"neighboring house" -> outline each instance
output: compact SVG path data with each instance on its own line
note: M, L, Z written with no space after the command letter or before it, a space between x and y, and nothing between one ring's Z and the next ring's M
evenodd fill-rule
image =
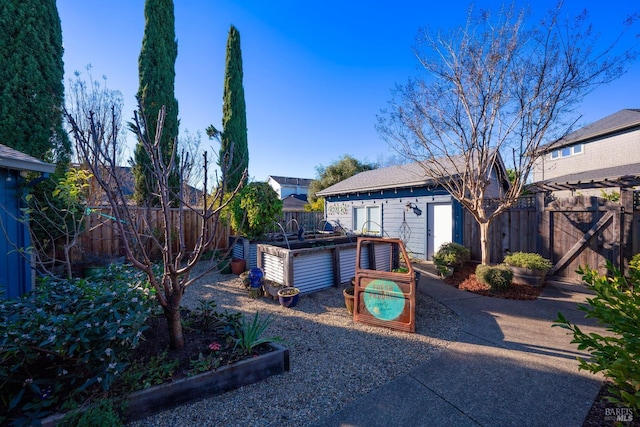
M444 189L427 176L425 169L418 163L414 163L361 172L317 193L325 199L325 218L334 228L339 227L357 234L371 234L402 239L408 251L417 259L430 260L442 244L448 242L463 243L463 219L462 206ZM493 174L493 178L487 193L487 197L493 197L499 194L501 186L509 184L503 179L499 181L496 176L507 177L502 160L498 155L498 163L501 170L500 175Z
M18 252L18 249L25 249L31 246L28 224L19 220L24 217L21 209L25 207L23 199L24 189L20 187L25 185L24 173L33 172L40 173L44 176L54 172L56 166L41 161L4 145L0 144L0 299L14 298L32 290L35 278L30 259Z
M533 171L533 180L538 186L554 192L556 196L562 197L578 189L582 195L599 196L604 188L609 192L623 185L626 177L640 177L640 109L624 109L580 129L554 142L541 147L539 151L542 155L538 160Z
M303 211L305 206L308 202L306 194L292 194L282 199L283 203L283 212L296 212Z
M275 190L279 197L283 202L283 211L303 211L305 203L307 205L307 196L310 184L312 179L275 176L269 176L267 179L267 183Z
M291 195L307 195L310 183L311 183L312 179L298 178L275 176L269 176L267 179L267 183L279 194L280 199L284 199Z

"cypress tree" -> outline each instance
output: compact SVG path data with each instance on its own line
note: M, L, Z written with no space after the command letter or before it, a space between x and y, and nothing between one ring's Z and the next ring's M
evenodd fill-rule
M61 25L55 0L5 0L0 3L0 143L40 159L53 162L67 162L71 152L70 142L63 128L64 77L63 54Z
M158 114L163 105L167 108L161 142L163 159L168 164L178 133L178 103L175 97L175 63L177 56L177 43L175 39L175 28L174 5L172 0L145 0L145 27L141 51L139 57L139 89L137 95L138 103L146 116L147 128L140 130L154 141ZM150 172L150 158L139 141L134 153L133 172L135 179L134 201L141 206L156 206L160 202L154 195L157 182ZM179 187L177 168L178 162L176 158L174 173L171 174L170 185L172 191L176 193Z
M240 183L244 169L248 168L249 159L247 135L246 108L243 85L243 76L242 57L240 43L240 35L237 29L232 25L229 30L226 51L226 57L223 102L223 115L222 124L223 128L219 161L219 165L224 169L223 164L231 157L228 173L224 178L228 188L233 189ZM233 155L230 154L233 145ZM245 178L243 184L248 180Z

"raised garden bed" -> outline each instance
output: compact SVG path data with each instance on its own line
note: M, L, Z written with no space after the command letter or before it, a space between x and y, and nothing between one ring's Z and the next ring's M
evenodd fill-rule
M285 347L273 343L269 344L271 350L265 353L216 370L203 373L132 393L127 398L127 410L125 421L130 422L188 403L194 402L261 381L270 376L279 374L289 371L289 350ZM42 421L42 427L54 427L64 418L64 414L49 416Z

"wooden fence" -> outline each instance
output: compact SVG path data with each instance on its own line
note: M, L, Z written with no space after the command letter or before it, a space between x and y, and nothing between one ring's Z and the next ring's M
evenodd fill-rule
M80 242L73 250L73 261L82 262L90 261L94 258L116 258L124 255L123 241L110 208L104 207L91 208L91 215L86 217L85 232L81 235ZM144 208L130 207L130 211L136 224L147 223L154 234L159 237L163 226L161 210L157 208ZM197 213L190 210L184 210L183 215L185 238L185 244L188 250L195 248L202 224L202 219ZM215 231L214 244L209 249L216 247L222 249L227 248L228 236L231 230L221 224L215 224L211 219L205 236L207 240ZM180 213L178 209L171 209L171 221L173 229L177 231ZM177 237L174 242L174 249L177 249L178 242Z
M116 258L124 255L124 249L120 234L112 214L111 208L105 207L91 208L92 214L86 218L85 231L82 235L79 243L72 252L72 259L76 262L84 262L89 261L93 258ZM306 230L315 230L322 226L324 216L323 212L283 212L282 216L277 222L284 228L287 233L296 233L301 226ZM132 207L130 209L135 219L135 223L139 224L145 221L150 225L150 229L159 234L163 227L162 223L161 212L159 208L142 208ZM186 247L190 250L195 247L202 223L202 218L192 211L184 209L185 239ZM219 223L215 229L216 235L213 247L220 249L227 249L229 238L233 233L232 228ZM171 209L171 216L172 229L177 230L179 218L179 209ZM279 233L283 231L274 223L273 232ZM207 229L214 230L213 219ZM177 240L173 247L177 250Z
M554 265L549 274L555 277L566 280L576 281L580 279L576 271L578 267L587 265L591 268L596 268L602 273L606 272L606 262L611 261L613 265L626 271L629 260L633 254L640 252L640 204L638 193L623 188L620 203L613 203L601 198L580 196L563 199L545 200L544 193L523 197L517 205L496 219L490 227L490 259L492 263L502 262L506 253L520 251L540 253L551 260ZM480 249L479 228L473 217L467 211L463 215L463 244L472 250L472 259L480 260Z
M303 227L306 231L317 230L322 227L324 220L324 213L322 212L287 211L282 213L282 217L277 221L284 229L288 233L294 233L298 231L299 227ZM280 231L279 228L272 230L276 233Z

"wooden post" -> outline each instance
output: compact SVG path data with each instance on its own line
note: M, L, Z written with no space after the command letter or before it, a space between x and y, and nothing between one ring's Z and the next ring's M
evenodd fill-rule
M620 231L619 235L620 249L620 253L619 268L624 274L628 274L629 261L633 255L633 245L634 245L632 233L634 212L633 211L633 188L620 188Z
M551 232L550 225L550 212L546 210L545 201L545 193L541 191L536 194L536 220L538 227L536 247L536 251L546 258L550 258L550 236Z

